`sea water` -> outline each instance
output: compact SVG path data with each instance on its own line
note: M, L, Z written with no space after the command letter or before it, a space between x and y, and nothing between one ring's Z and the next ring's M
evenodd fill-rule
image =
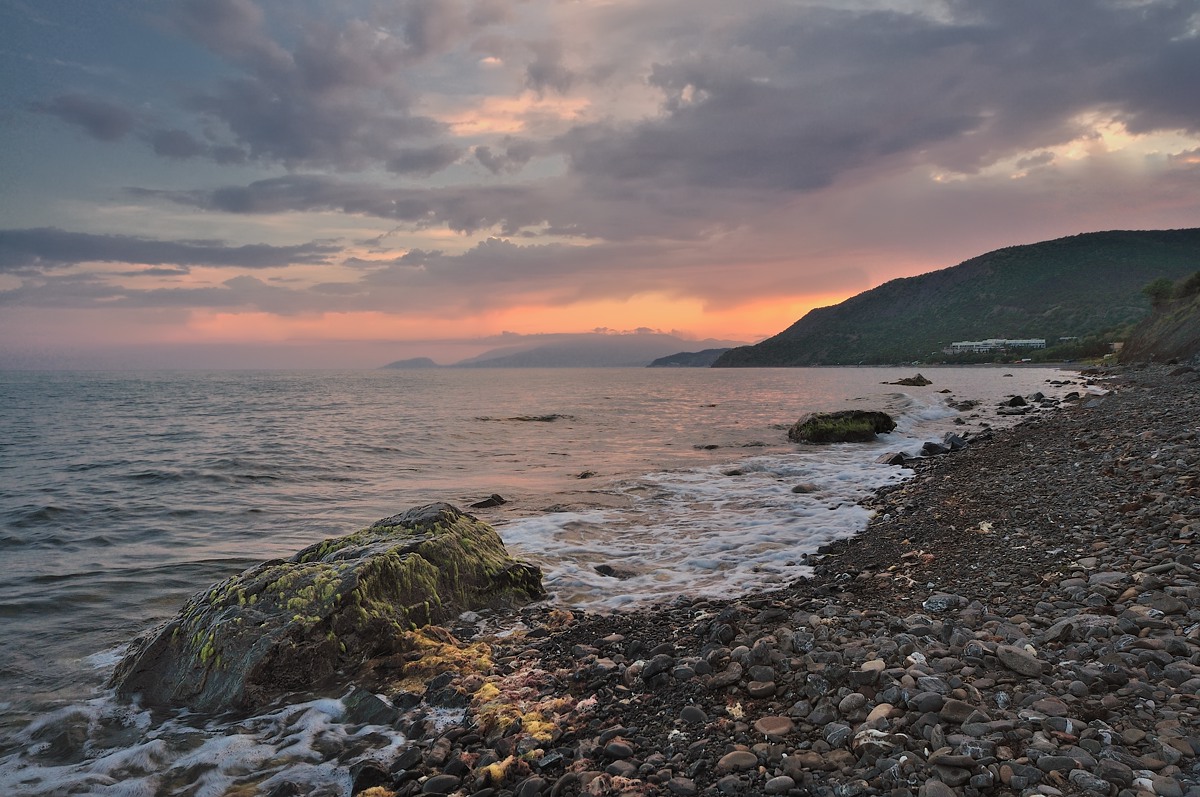
M424 503L447 501L462 508L496 493L509 503L475 512L497 528L513 554L542 565L552 602L605 612L693 595L727 596L784 585L809 573L804 557L831 540L861 532L870 518L861 498L911 472L874 462L886 451L918 452L924 440L1004 422L993 409L1004 396L1064 392L1066 375L1048 368L929 369L929 387L889 386L914 369L585 369L320 372L0 373L0 794L220 795L243 784L264 792L285 779L302 785L309 794L348 795L352 763L367 758L388 762L405 743L394 729L351 723L340 695L301 700L255 717L226 721L140 707L116 700L103 686L129 639L173 615L191 593L257 563ZM807 411L881 408L899 420L897 431L866 445L798 446L787 442L786 428ZM979 400L977 410L958 413L948 401Z

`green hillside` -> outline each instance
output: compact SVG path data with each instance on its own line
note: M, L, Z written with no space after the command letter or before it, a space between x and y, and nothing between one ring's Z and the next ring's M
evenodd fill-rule
M1127 340L1120 356L1121 362L1165 362L1173 360L1183 361L1200 359L1200 269L1188 278L1173 286L1171 295L1163 297L1150 316L1139 323Z
M1194 272L1200 264L1200 229L1156 231L1114 231L1082 234L1040 243L999 249L944 270L892 281L833 306L813 310L783 332L756 345L736 348L722 356L713 367L790 366L898 363L940 357L941 349L954 341L994 338L1045 338L1050 346L1061 337L1083 337L1140 321L1149 311L1149 300L1141 289L1156 278L1178 280Z

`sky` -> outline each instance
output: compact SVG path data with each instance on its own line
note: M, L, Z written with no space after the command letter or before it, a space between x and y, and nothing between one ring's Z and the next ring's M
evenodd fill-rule
M418 355L449 363L498 345L549 334L653 329L692 339L757 340L783 330L812 307L829 305L895 278L943 268L996 248L1090 231L1200 227L1200 3L1165 0L837 0L342 0L0 0L0 367L367 367Z

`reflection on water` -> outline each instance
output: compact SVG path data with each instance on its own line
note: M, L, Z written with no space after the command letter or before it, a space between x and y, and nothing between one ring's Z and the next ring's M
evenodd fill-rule
M466 370L303 373L4 374L0 384L0 647L0 751L23 751L0 761L0 785L45 775L98 785L118 771L153 792L171 793L159 776L228 786L246 766L267 774L296 721L306 729L291 768L335 736L344 751L362 730L337 718L337 701L308 703L252 724L208 729L184 717L153 718L99 698L117 647L175 612L191 593L264 559L285 556L322 538L344 534L415 505L443 499L461 507L498 492L511 503L480 512L519 554L542 563L556 600L600 609L687 593L728 594L786 582L805 573L803 552L863 528L868 517L855 500L903 472L872 463L885 447L915 450L954 425L947 398L982 400L985 409L1004 395L1044 391L1055 372L1043 369L942 369L929 373L935 384L924 388L883 387L909 371L866 369L740 369ZM902 426L884 443L865 447L799 448L786 442L785 427L805 412L846 406L885 408L900 416ZM198 755L216 756L220 747L228 768L193 769ZM344 783L339 764L311 763L334 767L310 782ZM384 749L399 742L365 734Z

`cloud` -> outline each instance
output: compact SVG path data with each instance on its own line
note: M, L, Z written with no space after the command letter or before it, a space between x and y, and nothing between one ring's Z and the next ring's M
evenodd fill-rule
M503 236L548 235L615 241L656 239L667 241L696 239L742 225L749 216L778 205L778 197L706 190L696 187L683 192L672 186L641 183L633 190L611 175L600 175L584 180L569 175L519 183L465 184L428 188L394 187L378 182L352 181L320 174L297 174L211 189L169 190L133 187L125 190L134 197L165 200L182 205L223 213L268 215L295 212L336 212L387 219L413 229L445 228L463 234L489 233Z
M399 151L387 163L387 171L399 174L413 174L427 176L437 173L456 162L464 153L463 149L447 144L442 144L423 148L406 148Z
M245 186L227 186L211 190L170 191L133 188L128 190L135 196L163 198L179 204L228 213L247 214L270 214L291 212L332 211L401 221L418 228L444 226L457 232L470 233L497 227L507 234L514 234L524 227L543 224L554 203L547 186L464 186L429 189L395 188L377 183L353 182L317 174L302 174L257 181Z
M396 4L378 4L361 18L332 21L309 17L296 24L294 42L285 46L273 36L268 16L251 0L187 0L177 8L176 28L237 70L213 86L196 88L186 105L228 138L208 153L229 163L240 153L244 159L296 169L305 168L357 171L380 166L395 174L429 176L457 162L464 149L448 140L448 127L413 107L419 93L410 83L413 64L447 53L479 30L507 19L507 5L490 0L473 4L449 0L412 0Z
M134 263L156 266L202 266L256 268L278 267L301 263L325 263L339 248L329 244L311 243L293 246L274 246L263 244L232 246L219 242L192 242L168 241L125 235L102 235L74 232L49 227L41 228L0 230L0 272L16 272L60 268L84 262Z
M174 159L206 157L228 166L246 162L328 173L380 170L418 179L442 173L472 152L474 161L496 177L516 174L537 158L559 157L580 191L622 194L641 186L685 192L695 189L813 192L861 172L928 167L972 175L1001 160L1058 146L1088 132L1087 114L1116 119L1134 133L1161 130L1200 131L1200 95L1189 85L1200 66L1193 5L1188 2L1091 0L1048 8L1031 0L827 7L809 3L734 5L713 0L661 0L655 3L562 4L543 0L412 0L362 3L350 19L321 8L288 12L247 0L184 0L172 8L174 29L219 59L225 77L193 86L182 103L197 125L155 129L143 135L157 154ZM476 129L470 141L429 109L470 96L497 96L523 89L588 98L595 105L566 133L514 141ZM132 113L116 103L71 93L37 107L106 140L121 138L136 126ZM496 76L480 76L476 59L484 53L503 65ZM588 230L594 226L579 218L562 220L558 228ZM579 213L595 208L586 196L578 198Z
M57 117L68 123L78 127L97 140L111 142L122 138L134 129L136 121L136 115L123 105L107 100L78 93L71 93L58 96L47 102L34 104L33 109L38 112Z
M178 129L166 129L155 131L150 138L150 143L155 153L161 156L178 159L186 159L195 157L206 152L208 148L186 131Z
M1190 85L1200 66L1193 2L1092 0L1050 5L1032 0L863 3L730 3L725 0L658 0L654 3L565 3L554 0L363 0L345 20L348 4L270 4L238 0L181 0L173 18L177 34L204 49L189 56L208 63L189 72L175 103L122 105L85 94L64 95L37 108L98 137L135 137L161 157L183 162L125 194L171 220L202 210L204 229L231 229L252 242L255 226L312 225L310 213L366 242L347 248L316 242L287 247L71 233L49 228L0 232L0 269L25 278L18 300L140 307L253 307L278 312L466 313L483 308L667 295L719 309L787 296L845 296L891 277L947 265L990 248L1090 229L1192 223L1195 217L1200 98ZM149 291L134 276L172 277L197 265L247 270L289 264L324 264L282 284L240 272L219 286L192 287L182 279ZM63 265L98 261L149 266L85 279ZM229 167L195 177L202 158ZM1150 132L1169 142L1136 140Z
M145 277L143 276L158 277L185 276L192 272L190 268L184 267L151 267L142 269L122 272L118 272L118 276L127 277Z
M506 137L501 143L503 148L484 145L476 146L473 151L473 155L480 164L493 174L498 174L518 171L537 155L540 147L538 143L526 140L521 140L510 137Z
M935 14L825 9L803 4L773 5L736 16L703 3L677 22L665 54L648 68L648 83L661 93L660 112L635 120L608 119L580 125L558 140L574 171L587 177L674 186L812 192L865 169L891 170L925 164L971 174L1003 158L1069 141L1087 130L1078 117L1096 111L1124 121L1133 132L1176 128L1196 131L1200 122L1200 98L1186 86L1200 68L1200 37L1179 37L1191 12L1186 3L1122 3L1097 1L1047 9L1041 4L960 2L928 7ZM627 31L644 10L620 5L600 22L609 29Z
M528 45L534 56L526 68L526 85L540 93L549 90L565 93L570 89L576 78L574 74L564 63L563 45L558 40L535 41Z

